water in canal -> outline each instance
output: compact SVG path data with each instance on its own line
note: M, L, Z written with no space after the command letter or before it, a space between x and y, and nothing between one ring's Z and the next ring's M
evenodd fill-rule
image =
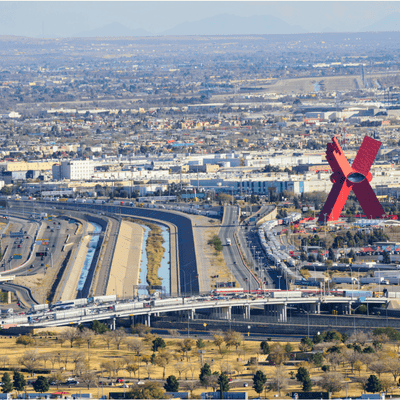
M84 263L79 280L77 288L78 292L82 290L85 284L94 255L100 238L100 234L102 230L102 228L100 225L93 222L89 222L94 226L94 233L98 233L98 235L93 235L90 241L88 251Z

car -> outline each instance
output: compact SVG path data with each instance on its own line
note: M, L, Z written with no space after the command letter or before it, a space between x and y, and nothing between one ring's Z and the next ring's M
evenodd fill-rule
M232 382L232 378L228 378L228 381L231 382Z
M121 378L118 378L116 381L116 383L122 383L125 381Z
M55 244L53 244L52 247L55 247Z
M246 383L243 383L243 387L248 387L248 383L244 382Z
M44 266L44 263L41 263L41 266Z
M73 380L69 380L64 384L69 385L78 385L79 383L79 381Z

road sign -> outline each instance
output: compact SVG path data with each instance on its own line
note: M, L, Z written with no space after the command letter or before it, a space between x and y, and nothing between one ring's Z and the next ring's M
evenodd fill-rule
M252 222L256 221L256 218L255 217L251 217L250 220Z
M23 232L10 232L9 236L12 237L23 237Z
M13 254L13 257L11 258L16 259L22 259L22 255L20 254Z

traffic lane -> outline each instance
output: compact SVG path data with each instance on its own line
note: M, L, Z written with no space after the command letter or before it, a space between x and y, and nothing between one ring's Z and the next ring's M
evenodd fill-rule
M238 225L236 223L238 219L238 207L232 206L226 206L224 212L226 213L224 216L224 223L220 230L220 236L225 245L223 249L223 254L225 262L238 282L240 286L244 286L245 288L256 289L260 286L257 281L244 264L241 257L234 238L234 235ZM226 242L228 238L231 239L231 246L226 246Z

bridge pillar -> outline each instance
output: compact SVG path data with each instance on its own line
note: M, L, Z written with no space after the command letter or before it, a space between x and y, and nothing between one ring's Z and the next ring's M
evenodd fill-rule
M275 306L278 319L279 322L287 322L287 305L285 304L280 304Z
M190 319L193 320L194 320L195 311L196 310L192 309L190 311Z
M116 329L116 318L114 317L112 321L112 330L115 331Z
M245 308L245 319L250 319L251 314L250 311L250 305L246 305Z
M309 309L310 313L317 314L319 314L319 303L317 304L309 304Z
M151 326L151 314L149 313L147 314L147 318L145 324L145 325L149 327Z

